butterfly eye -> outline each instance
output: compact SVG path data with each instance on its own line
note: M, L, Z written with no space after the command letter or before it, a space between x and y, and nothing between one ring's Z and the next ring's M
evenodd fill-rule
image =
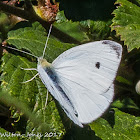
M100 62L96 62L95 66L97 66L95 67L99 69L100 67Z

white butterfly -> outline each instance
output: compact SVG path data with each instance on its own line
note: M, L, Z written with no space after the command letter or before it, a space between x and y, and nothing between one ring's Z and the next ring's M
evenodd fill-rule
M113 82L116 76L117 71L121 60L122 52L122 46L114 41L106 40L98 41L89 43L74 47L64 52L55 59L51 64L41 57L38 58L38 62L37 69L32 68L28 70L37 70L38 72L33 78L27 81L31 81L35 76L39 75L42 81L48 90L53 96L60 104L64 111L67 115L73 122L81 127L85 124L89 123L101 116L104 113L111 103L114 95L114 86ZM43 55L44 55L44 50Z
M122 51L122 46L116 42L107 40L98 41L85 44L72 48L66 51L57 57L52 63L53 64L48 63L45 59L39 58L38 61L37 70L43 83L56 100L59 102L65 112L72 121L78 125L82 127L82 124L86 124L91 122L101 116L109 106L112 101L114 94L114 86L113 82L116 76L117 71L121 59Z

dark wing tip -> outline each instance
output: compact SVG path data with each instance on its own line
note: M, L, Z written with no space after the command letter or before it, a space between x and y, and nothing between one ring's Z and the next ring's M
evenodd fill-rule
M112 50L113 49L115 52L116 50L117 57L120 58L122 54L122 45L121 45L118 43L114 41L108 40L104 40L103 39L102 44L106 44L110 46Z

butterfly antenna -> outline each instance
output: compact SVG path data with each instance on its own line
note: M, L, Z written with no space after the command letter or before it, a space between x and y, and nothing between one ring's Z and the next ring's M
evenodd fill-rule
M18 51L19 52L21 52L29 55L34 57L38 59L38 57L30 53L20 50L19 50L15 48L13 48L9 46L4 46L7 48Z
M43 52L42 58L44 58L45 52L45 51L47 47L48 40L51 32L52 26L52 25L51 23L49 31L46 42Z

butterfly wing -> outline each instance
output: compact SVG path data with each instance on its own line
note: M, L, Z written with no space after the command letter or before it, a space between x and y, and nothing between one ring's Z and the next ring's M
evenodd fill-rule
M57 81L56 77L57 78L55 74L50 68L46 67L42 67L41 65L38 65L37 69L38 69L39 74L42 81L48 90L53 96L60 104L63 109L69 118L74 121L74 123L80 126L80 127L84 127L83 126L76 116L77 113L74 108L72 104L66 95L61 88L57 82ZM49 69L49 71L47 70Z
M84 124L91 122L103 114L110 104L113 98L114 94L114 87L113 82L116 76L117 70L121 59L122 51L122 46L116 42L107 40L98 41L81 45L70 49L66 51L59 56L53 61L52 65L57 77L58 77L57 82L70 102L73 107L77 113L76 115L67 108L67 115L71 116L75 116L78 121ZM67 101L60 102L60 98L57 99L64 108L69 104ZM54 96L60 96L60 92L56 94L56 93L52 91ZM70 117L74 121L75 123L74 117Z

